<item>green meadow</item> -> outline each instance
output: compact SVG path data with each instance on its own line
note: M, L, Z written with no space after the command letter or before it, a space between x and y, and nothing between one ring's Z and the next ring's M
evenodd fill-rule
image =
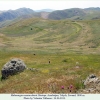
M14 58L19 58L23 60L27 66L27 69L21 73L19 73L13 76L9 76L8 79L0 81L0 93L70 93L70 90L67 88L71 85L73 85L73 90L72 88L71 93L77 93L79 89L83 89L84 87L82 81L86 79L87 76L91 74L96 74L98 77L100 74L100 52L99 54L100 48L100 34L99 36L100 28L100 20L83 21L57 20L46 20L38 18L30 18L32 19L21 20L4 27L0 29L0 70L2 69L3 65L11 59ZM1 76L1 71L0 73L0 78ZM62 86L64 87L62 90ZM32 69L34 70L29 70Z

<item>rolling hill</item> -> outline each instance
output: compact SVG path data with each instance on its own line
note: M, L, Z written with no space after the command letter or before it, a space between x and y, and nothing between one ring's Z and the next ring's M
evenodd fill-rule
M53 19L57 20L64 19L77 20L85 20L96 19L100 19L100 8L99 7L97 8L88 8L84 9L76 8L69 9L61 10L54 11L52 12L48 15L48 19Z
M8 48L12 50L16 48L17 50L18 48L18 47L22 50L30 50L30 46L32 51L34 47L34 51L41 51L50 53L57 52L69 52L86 53L90 53L94 52L95 53L99 53L100 39L99 29L100 25L100 20L95 20L79 21L61 20L47 20L39 18L30 18L28 19L24 19L19 21L13 22L9 25L0 29L0 33L1 33L6 36L11 40L7 42L9 43L4 43ZM12 47L9 47L6 45L10 45ZM18 42L19 41L21 42ZM41 48L43 49L40 49Z

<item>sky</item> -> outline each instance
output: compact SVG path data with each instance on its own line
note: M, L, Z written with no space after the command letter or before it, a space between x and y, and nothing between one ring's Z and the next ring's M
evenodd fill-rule
M64 9L75 8L81 8L96 7L100 7L100 0L0 0L0 11L5 10L11 10L9 9L14 10L20 8L26 7L27 8L33 9L33 10L48 9L60 10Z

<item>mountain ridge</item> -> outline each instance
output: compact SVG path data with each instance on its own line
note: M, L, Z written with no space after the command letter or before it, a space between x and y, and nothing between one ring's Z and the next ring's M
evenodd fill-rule
M48 19L52 19L57 20L66 19L70 18L72 20L81 20L94 19L100 19L100 8L99 7L95 8L93 7L91 8L87 8L83 9L79 8L74 8L61 10L57 10L52 12L48 15ZM74 17L76 18L73 18Z
M39 10L33 10L29 8L24 8L26 7L22 8L21 8L14 10L0 11L0 22L2 22L8 20L12 20L16 18L20 18L18 17L23 18L38 17L40 17L44 19L47 19L60 20L66 19L71 20L89 20L100 19L100 9L99 7L95 8L94 7L90 8L80 9L82 8L75 8L60 10L54 10L54 11L50 9L44 9L37 11Z
M0 13L0 22L7 20L11 20L16 18L19 17L23 16L24 15L28 15L36 13L31 9L29 8L20 8L15 10L10 10L4 11Z

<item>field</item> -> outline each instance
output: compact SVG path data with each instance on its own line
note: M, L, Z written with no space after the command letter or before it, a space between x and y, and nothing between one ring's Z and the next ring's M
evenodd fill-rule
M5 63L6 62L12 58L19 58L23 60L29 69L26 69L25 71L19 74L12 76L11 76L6 80L1 81L0 84L0 93L67 93L71 92L66 88L72 84L74 87L72 91L72 93L74 93L78 91L78 89L84 88L82 82L89 74L95 73L96 75L100 75L100 71L99 73L100 67L99 68L100 62L100 56L98 55L91 55L67 54L50 54L52 55L44 54L37 54L35 55L30 53L12 52L0 52L0 66L3 66ZM64 86L65 88L63 91L60 86ZM28 70L31 68L35 69L33 70ZM50 64L49 62L50 59Z
M83 89L84 87L82 81L90 74L97 74L95 75L100 76L100 71L99 73L100 67L100 52L99 54L100 48L100 34L99 36L100 28L100 20L86 21L78 21L62 20L58 21L52 20L47 20L36 18L30 18L32 19L22 20L20 21L7 26L0 29L0 70L1 70L4 64L8 61L13 58L19 58L23 60L27 66L27 68L24 72L17 74L13 76L9 76L7 80L0 81L0 93L70 93L68 92L74 93L78 92L79 89ZM71 91L67 88L71 85L73 85L73 89ZM0 72L0 76L1 78L1 74Z

